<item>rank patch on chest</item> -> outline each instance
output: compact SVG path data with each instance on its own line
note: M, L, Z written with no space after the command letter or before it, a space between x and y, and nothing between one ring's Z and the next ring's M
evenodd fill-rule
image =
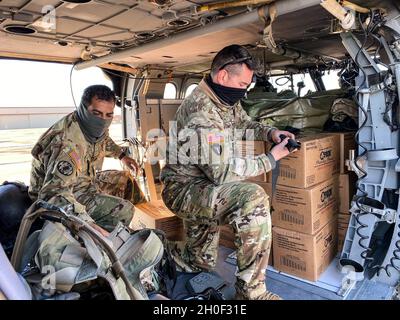
M57 170L62 174L68 176L72 175L73 171L73 167L71 163L67 161L63 160L63 161L58 162L57 166Z

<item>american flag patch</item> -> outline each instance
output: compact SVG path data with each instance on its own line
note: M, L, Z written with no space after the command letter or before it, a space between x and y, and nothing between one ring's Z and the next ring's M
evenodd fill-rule
M81 159L79 155L76 151L76 150L72 149L74 150L71 150L68 154L69 156L73 161L78 170L82 169L81 168Z

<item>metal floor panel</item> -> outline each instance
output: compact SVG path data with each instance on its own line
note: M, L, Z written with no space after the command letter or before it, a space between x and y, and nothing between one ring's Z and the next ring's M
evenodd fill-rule
M347 300L391 300L393 296L395 289L389 285L368 280L364 280L364 281L357 285L357 287L349 293Z
M342 282L343 276L339 271L337 267L338 258L336 258L329 266L321 276L317 282L308 281L297 277L280 272L269 266L267 270L266 277L267 289L279 295L286 300L387 300L392 298L394 288L384 284L374 282L369 280L365 280L357 284L353 290L351 290L347 297L342 297L337 294ZM229 255L234 250L220 246L219 254L216 272L226 281L233 284L235 280L235 266L225 261Z
M298 278L297 277L280 272L269 266L267 270L266 281L268 290L278 294L283 298L289 300L337 300L343 298L339 296L336 293L340 287L342 276L336 267L336 262L333 262L321 276L319 282L313 282ZM228 282L233 283L235 280L234 272L236 267L230 263L225 262L226 259L233 250L220 246L217 268L217 272Z
M366 280L356 284L355 288L351 290L347 297L342 297L336 294L340 288L343 275L337 270L337 259L335 259L321 276L319 280L315 282L308 281L297 277L280 272L271 267L268 267L266 277L267 289L279 295L285 300L390 300L394 292L394 288L384 284ZM221 290L227 300L233 299L235 294L234 286L236 265L231 263L226 262L228 255L234 251L221 246L219 252L217 267L215 271L220 277L224 279L227 285ZM187 288L186 283L197 274L179 273L175 289L173 295L175 299L182 299L190 293Z
M275 271L267 270L266 281L268 289L269 290L280 295L283 299L288 300L342 300L342 297L336 294L337 290L333 291L320 286L318 282L314 283L306 280L301 279L282 273Z

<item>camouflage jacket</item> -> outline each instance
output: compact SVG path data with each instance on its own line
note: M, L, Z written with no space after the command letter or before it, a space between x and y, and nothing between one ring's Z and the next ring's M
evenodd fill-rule
M87 141L78 124L74 111L60 120L51 127L41 136L31 152L33 157L32 164L29 193L32 200L41 199L57 205L67 210L72 210L79 214L86 214L85 206L80 203L76 200L80 193L91 192L96 192L95 178L96 170L101 170L102 164L105 156L117 158L121 155L122 149L114 143L107 133L104 139L94 144Z
M236 181L243 180L248 177L256 176L269 171L275 167L275 161L271 154L263 154L256 156L245 156L237 154L235 140L258 140L269 141L269 135L272 128L251 120L239 103L229 106L221 102L203 79L193 92L183 101L176 114L175 119L176 123L171 126L167 156L167 164L161 172L161 179L164 183L175 182L186 184L197 178L207 179L216 185ZM252 135L246 136L246 129L251 129ZM190 144L193 138L201 143Z

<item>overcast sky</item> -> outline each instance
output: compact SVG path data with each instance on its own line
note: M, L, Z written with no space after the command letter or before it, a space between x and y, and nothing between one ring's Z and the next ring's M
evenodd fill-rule
M70 88L70 73L72 66L67 64L36 62L17 60L0 60L0 107L31 107L74 106ZM79 103L84 88L93 84L104 84L112 87L112 83L98 67L91 68L79 71L74 70L72 76L72 83L75 100Z

